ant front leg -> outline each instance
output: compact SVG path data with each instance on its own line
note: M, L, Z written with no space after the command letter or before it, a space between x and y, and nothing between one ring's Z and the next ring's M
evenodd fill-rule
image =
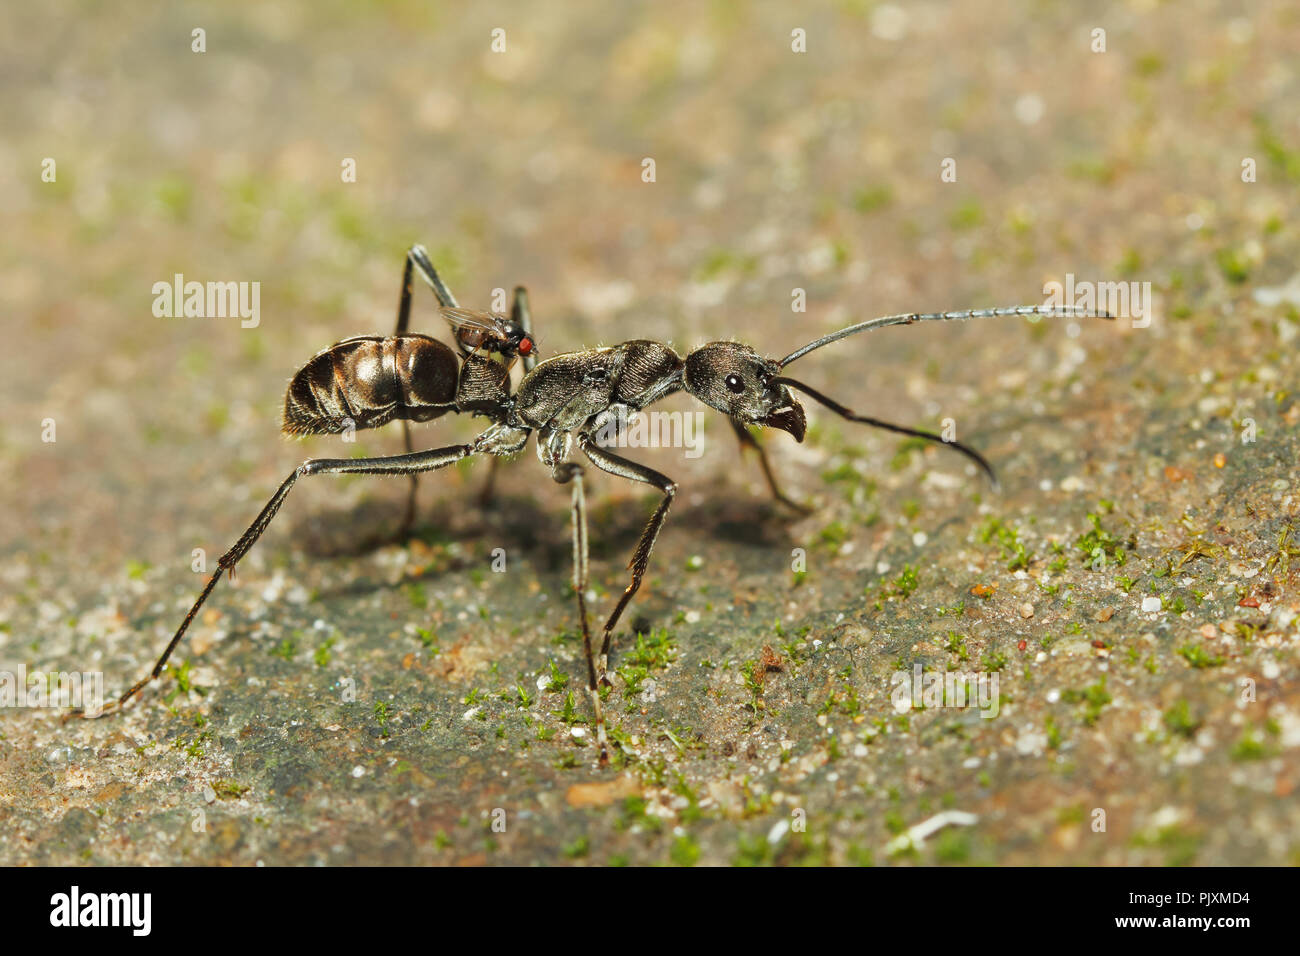
M746 450L752 450L756 452L765 481L773 498L800 514L810 514L811 509L786 496L780 489L764 448L757 437L749 429L747 425L728 416L728 420L734 431L741 447L742 453Z
M644 528L628 567L631 572L631 581L620 598L604 627L598 666L598 681L605 686L611 684L606 676L612 634L625 608L639 589L653 548L676 494L676 483L661 473L612 453L598 446L592 435L581 435L578 439L579 446L591 462L605 472L653 486L662 493L663 498Z
M526 291L524 287L518 285L514 290L511 312L511 318L524 332L528 338L533 339L531 315ZM488 473L478 497L479 506L485 509L490 506L495 496L498 459L494 457L489 460ZM536 349L532 348L527 354L521 356L524 374L530 373L537 363Z
M73 711L83 717L102 716L120 709L150 682L160 676L169 658L223 574L228 574L233 579L236 567L265 530L298 480L303 477L322 474L411 475L444 467L485 449L481 437L472 445L455 445L408 455L363 459L315 459L306 461L290 474L235 545L219 559L217 568L150 673L130 688L113 704L94 715Z

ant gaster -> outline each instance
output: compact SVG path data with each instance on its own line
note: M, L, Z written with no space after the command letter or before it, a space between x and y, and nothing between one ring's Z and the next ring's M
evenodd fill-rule
M364 459L311 459L294 469L237 543L219 559L217 568L151 672L102 713L114 712L157 676L224 572L229 574L259 538L299 479L320 474L408 475L412 481L404 526L408 528L414 509L416 476L476 456L516 455L536 431L538 457L557 483L572 485L573 576L601 765L609 760L600 689L605 684L612 636L623 612L640 587L656 540L678 491L673 479L598 445L597 434L681 390L727 416L743 448L756 451L770 491L777 500L799 507L780 492L765 454L749 426L778 428L802 442L806 429L805 411L792 392L799 392L845 419L944 444L968 457L993 481L993 469L977 451L935 434L859 415L808 385L783 374L789 364L817 349L858 333L894 325L1012 315L1111 318L1108 314L1075 307L1038 306L888 316L861 322L815 340L779 360L763 357L750 346L735 342L711 342L695 348L684 359L667 344L646 340L561 354L538 363L525 290L516 287L511 317L460 309L420 245L408 252L394 337L355 336L318 353L293 377L286 396L283 429L290 434L339 433L348 427L373 428L397 419L402 422L407 454ZM575 447L596 469L655 488L661 494L628 564L630 580L603 626L598 652L587 620L588 528L584 490L585 465L569 460ZM470 442L417 452L411 449L408 421L429 421L451 412L485 416L491 424ZM428 336L407 332L414 267L433 289L457 341L457 351ZM510 390L510 370L517 357L523 360L524 375L513 395Z

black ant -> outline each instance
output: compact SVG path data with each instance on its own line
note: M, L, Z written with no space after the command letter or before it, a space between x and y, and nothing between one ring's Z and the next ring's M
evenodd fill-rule
M573 575L601 764L609 760L600 688L609 684L606 674L612 635L623 612L640 587L656 540L678 490L674 480L613 452L598 443L598 432L681 390L728 416L743 447L756 452L774 498L793 505L779 490L764 451L748 426L775 427L801 442L806 432L806 413L791 391L799 392L847 420L940 443L968 457L994 482L993 468L975 449L935 434L860 415L808 385L783 374L788 366L812 351L858 333L896 325L1000 316L1056 316L1112 318L1107 313L1065 306L1036 306L888 316L864 321L816 339L779 360L763 357L747 344L717 341L696 347L683 359L667 344L643 340L561 354L538 363L525 290L516 288L511 317L460 310L421 246L416 245L407 255L396 332L392 337L363 336L347 339L317 354L293 377L286 395L283 429L292 434L336 433L402 420L407 454L374 458L307 460L287 477L238 542L219 559L217 568L151 672L101 713L114 713L157 676L224 572L230 574L264 531L299 478L325 474L409 475L412 482L405 527L413 515L416 476L478 455L511 456L521 451L536 431L538 457L558 484L572 484ZM629 562L630 580L604 625L598 655L594 650L587 612L588 538L583 465L569 460L575 444L590 464L605 472L653 487L661 494ZM411 449L408 421L428 421L450 412L483 415L492 423L469 443L416 452ZM457 341L459 352L428 336L407 332L414 266L433 289ZM509 373L517 357L523 360L525 374L512 394Z

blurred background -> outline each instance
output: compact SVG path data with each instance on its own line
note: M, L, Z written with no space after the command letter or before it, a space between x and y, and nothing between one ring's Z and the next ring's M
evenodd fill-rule
M422 241L464 307L489 308L494 288L529 287L542 355L640 337L690 346L734 335L777 357L838 326L879 314L1039 303L1049 280L1149 281L1157 297L1153 325L1006 321L888 330L804 359L804 377L864 414L932 429L946 416L998 465L1006 488L995 507L1041 539L1031 577L1082 531L1098 499L1117 501L1155 566L1196 527L1224 527L1262 565L1296 508L1281 482L1294 481L1295 370L1300 9L1286 2L948 3L293 3L254 4L9 4L0 16L0 304L4 317L0 434L0 657L34 667L96 659L114 690L145 668L195 593L191 549L220 555L299 460L340 453L335 439L288 443L277 436L284 383L314 352L347 335L392 331L405 249ZM808 444L770 437L787 490L821 509L800 525L773 517L752 459L741 464L728 428L711 416L702 459L663 449L636 456L679 480L683 495L656 554L656 591L637 601L651 626L669 625L697 597L687 682L707 680L695 663L755 657L775 616L819 626L872 618L869 596L910 562L934 569L932 606L965 596L988 549L1008 602L970 626L984 640L1016 645L1027 595L976 533L986 492L963 464L815 416ZM217 592L207 626L228 644L206 662L255 710L259 699L234 676L234 645L252 621L289 630L350 619L359 646L382 648L412 611L411 580L476 649L448 681L543 669L556 651L534 634L568 628L566 495L545 483L531 451L500 475L505 515L479 517L470 502L483 474L458 468L422 482L422 537L409 559L385 540L402 514L404 483L330 478L304 483L243 567L251 584ZM843 863L852 845L884 844L886 809L912 822L948 788L904 740L910 769L862 766L857 806L876 793L881 812L800 844ZM1166 845L1119 839L1104 847L1067 835L1046 846L1027 836L1067 826L1052 818L968 845L965 859L1159 861ZM1221 838L1182 817L1197 860L1286 859L1291 847L1270 789L1296 779L1295 752L1278 737L1262 832ZM260 320L155 317L153 285L185 280L260 282ZM7 812L37 835L55 726L29 721L9 734ZM455 825L420 819L414 849L328 854L308 823L288 850L240 831L210 859L424 860L429 834ZM593 496L614 543L597 547L603 609L646 510L642 490L599 479ZM485 585L424 569L475 566L499 538L524 541L525 578ZM747 762L715 750L690 772L708 807L727 807ZM1187 694L1204 715L1232 703L1180 685L1166 701L1151 687L1102 751ZM705 860L731 861L737 826L768 827L740 810L701 840ZM1162 648L1235 611L1225 578L1222 611L1159 623ZM793 605L785 597L792 546L827 555ZM453 766L464 685L444 693L448 737L425 762ZM1239 451L1236 424L1248 415L1271 437L1220 473L1212 455ZM572 845L575 820L557 817L514 860ZM821 753L811 715L759 748ZM1062 782L1042 811L1092 804L1101 782ZM900 637L881 652L881 667L927 638L890 599ZM414 430L425 447L469 435L479 423L443 421ZM973 804L1037 774L1030 767L970 785ZM1066 586L1029 640L1072 626ZM400 434L365 431L347 454L396 453ZM419 287L412 330L444 334L427 288ZM816 714L824 682L814 667L793 697ZM274 599L296 587L325 593L324 606L280 606ZM244 774L255 795L284 792L260 763ZM844 797L819 758L809 766L830 805ZM1014 751L1019 731L1000 728L976 751ZM653 861L678 845L667 839L616 852ZM127 719L175 737L162 709ZM356 573L395 584L357 601ZM683 562L700 553L712 571L684 582ZM1114 627L1133 640L1155 625L1120 617ZM1173 766L1172 750L1113 770ZM1162 803L1125 810L1134 834ZM287 667L259 645L246 668ZM1243 732L1240 722L1217 737L1222 759ZM677 700L714 701L718 693L693 684ZM1208 818L1242 799L1226 791L1206 811ZM106 729L76 729L92 753ZM791 312L793 289L806 290L807 312ZM732 620L710 618L735 594Z

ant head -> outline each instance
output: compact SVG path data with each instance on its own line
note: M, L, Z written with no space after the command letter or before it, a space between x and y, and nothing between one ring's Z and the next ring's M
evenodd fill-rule
M749 346L732 342L714 342L696 348L686 358L683 376L684 388L700 401L740 422L778 428L788 432L798 441L802 442L806 429L805 412L784 384L774 381L780 376L781 368L777 362L761 357Z

